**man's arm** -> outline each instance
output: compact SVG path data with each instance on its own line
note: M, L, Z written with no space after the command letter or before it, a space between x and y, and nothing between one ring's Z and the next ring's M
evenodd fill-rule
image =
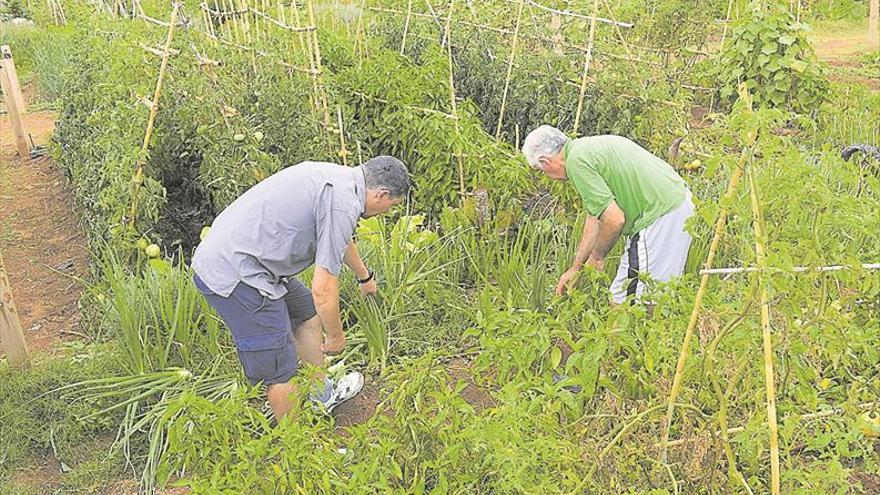
M364 279L369 276L369 272L365 264L360 256L355 241L350 241L345 250L343 260L345 265L349 267L358 279Z
M338 279L330 271L320 266L316 266L312 284L312 291L317 313L326 334L323 352L330 354L340 353L345 346L346 342L340 315Z
M353 272L359 280L364 280L371 276L368 269L360 256L355 242L351 241L347 246L344 255L343 261ZM370 295L376 295L378 291L378 287L374 276L369 281L359 284L361 294L365 296Z
M593 248L587 260L586 264L601 270L604 266L604 262L605 258L620 236L625 222L625 214L613 199L598 219L600 226Z
M625 215L613 199L598 218L588 215L575 258L570 268L561 276L556 288L556 295L563 295L566 289L576 281L579 270L586 264L600 270L604 269L604 259L619 237L625 222Z
M581 237L575 257L572 263L572 267L580 269L589 258L596 242L601 224L597 218L588 215L585 221Z

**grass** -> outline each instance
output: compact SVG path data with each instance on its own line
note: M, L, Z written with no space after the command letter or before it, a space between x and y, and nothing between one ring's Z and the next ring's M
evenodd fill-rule
M824 60L841 57L848 58L872 52L867 44L868 30L866 20L858 20L848 19L839 21L822 21L811 24L812 30L807 36L813 44L820 59Z

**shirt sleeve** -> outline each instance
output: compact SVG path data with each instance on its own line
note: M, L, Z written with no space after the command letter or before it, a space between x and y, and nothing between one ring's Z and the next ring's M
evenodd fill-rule
M607 184L594 165L585 160L581 160L568 168L567 172L582 200L584 207L588 214L594 217L599 217L605 210L614 198L614 196Z
M352 238L356 225L357 220L343 210L334 208L333 195L333 185L326 184L319 195L316 214L316 244L315 265L324 268L337 277L342 267L345 250Z

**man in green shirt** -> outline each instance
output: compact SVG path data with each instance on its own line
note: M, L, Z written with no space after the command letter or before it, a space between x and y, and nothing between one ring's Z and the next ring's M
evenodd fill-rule
M645 282L638 277L638 273L647 273L651 279L664 282L683 273L691 238L684 228L685 222L694 212L691 194L683 180L670 165L627 138L613 135L590 136L572 140L556 128L544 125L534 130L525 139L522 151L531 166L555 180L570 180L582 199L583 206L588 214L575 258L571 266L560 278L556 291L560 296L574 279L578 271L586 264L602 271L606 256L621 235L627 236L626 248L611 288L613 302L619 304L628 298L638 300L645 289Z

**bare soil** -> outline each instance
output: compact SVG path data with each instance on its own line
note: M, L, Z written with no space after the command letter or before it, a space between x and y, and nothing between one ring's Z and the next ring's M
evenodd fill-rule
M80 315L77 305L83 288L74 279L85 276L88 271L89 256L85 234L79 225L73 202L73 192L52 159L48 157L22 160L17 155L7 114L0 117L0 248L11 285L14 299L30 351L50 352L56 341L78 335ZM47 144L53 131L55 116L47 111L25 115L24 127L38 146Z

